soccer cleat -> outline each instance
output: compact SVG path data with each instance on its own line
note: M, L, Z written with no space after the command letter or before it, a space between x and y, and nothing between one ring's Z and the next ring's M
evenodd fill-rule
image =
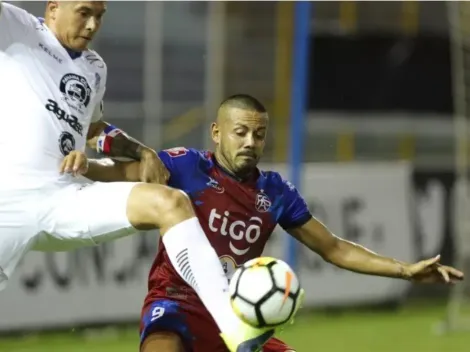
M230 352L257 352L261 351L263 345L274 335L275 331L274 329L266 330L253 328L245 323L240 321L240 325L237 331L236 330L233 334L221 333L221 337L227 346Z
M232 335L221 333L221 336L228 348L230 352L259 352L262 350L262 346L275 334L276 330L282 330L287 324L293 324L295 316L302 305L304 297L304 290L301 289L294 312L290 321L283 325L275 329L259 329L252 327L240 320L240 325L238 330Z

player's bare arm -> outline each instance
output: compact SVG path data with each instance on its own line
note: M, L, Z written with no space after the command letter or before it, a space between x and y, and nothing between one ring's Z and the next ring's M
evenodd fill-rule
M140 142L126 134L123 130L118 129L115 133L114 137L108 147L103 151L107 156L114 157L126 157L135 160L140 160L150 156L154 156L155 152ZM98 122L91 123L87 137L88 142L87 143L89 147L96 149L96 145L98 141L103 135L106 129L115 129L115 127L108 123L102 120L96 121Z
M102 120L100 120L91 124L87 137L87 144L90 148L94 149L103 154L112 158L121 157L129 158L140 162L140 181L164 184L168 181L169 175L167 170L158 157L155 151L135 139L116 127L109 124Z
M106 182L118 182L123 181L134 182L138 182L140 178L140 162L134 161L122 161L112 160L111 158L93 159L89 159L84 152L74 150L67 155L62 161L59 168L59 172L62 174L67 173L75 176L82 175L93 181Z
M325 260L339 267L352 271L365 274L404 279L427 283L433 283L437 282L452 283L462 280L464 276L463 273L451 267L446 266L439 264L440 256L425 260L412 264L399 261L395 259L382 256L355 243L339 238L332 233L317 219L313 218L305 224L295 229L289 230L290 234L313 251L319 254Z

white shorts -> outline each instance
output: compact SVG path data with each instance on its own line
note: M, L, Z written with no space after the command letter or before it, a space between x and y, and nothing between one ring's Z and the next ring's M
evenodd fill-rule
M130 192L137 183L125 182L102 183L101 182L78 181L72 183L58 184L45 188L29 190L0 190L0 290L6 287L7 281L20 261L29 250L46 251L65 251L87 246L93 246L106 241L126 236L138 232L129 223L126 212L127 203Z

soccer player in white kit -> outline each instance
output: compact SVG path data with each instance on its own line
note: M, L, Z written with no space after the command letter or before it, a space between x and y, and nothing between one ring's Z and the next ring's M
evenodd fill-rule
M272 333L251 328L240 322L231 309L228 294L228 284L218 258L206 237L194 213L189 198L182 192L159 184L167 181L159 179L162 165L155 152L129 137L124 132L102 120L107 71L105 63L97 53L87 48L100 26L106 9L106 2L60 2L48 1L44 21L13 5L0 2L0 157L2 168L0 172L0 289L4 288L19 262L29 250L56 251L94 245L144 230L158 228L171 261L181 274L183 279L194 288L220 328L230 339L237 352L252 351L251 347L261 345ZM104 183L84 181L75 176L81 170L67 170L69 164L76 165L87 144L110 157L129 157L141 161L141 180L155 183L127 182ZM181 253L185 259L178 262L177 257Z

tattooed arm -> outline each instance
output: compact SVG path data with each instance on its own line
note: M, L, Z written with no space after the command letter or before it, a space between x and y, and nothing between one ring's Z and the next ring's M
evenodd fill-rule
M117 128L104 121L100 120L96 122L91 123L87 138L87 145L91 148L109 157L124 157L139 161L146 156L155 156L156 154L152 149L128 135L124 131L117 129ZM106 139L105 130L113 132L119 132L114 134L112 133L106 133L109 137L108 144L98 149L98 142L101 136L102 143L104 143Z
M158 157L155 151L135 139L116 127L102 120L95 117L90 126L87 137L87 146L102 154L112 158L117 158L122 157L140 161L140 180L144 182L149 182L165 184L168 181L169 175L168 171ZM102 103L99 108L101 112L94 112L102 115Z

